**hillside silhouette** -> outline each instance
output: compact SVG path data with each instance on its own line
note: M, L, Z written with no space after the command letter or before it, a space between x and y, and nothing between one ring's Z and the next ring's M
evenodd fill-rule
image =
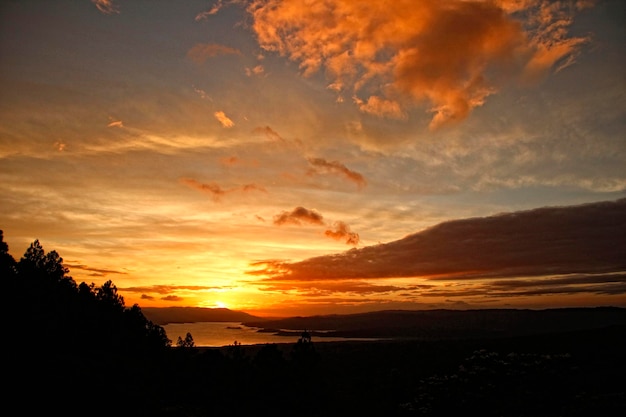
M172 345L163 328L146 318L138 304L128 308L110 280L98 288L93 284L75 284L57 251L46 252L36 240L17 261L10 255L0 229L0 271L8 296L8 327L4 353L5 409L19 415L118 416L182 417L187 416L288 416L292 417L375 416L448 416L452 415L511 416L605 416L626 414L626 386L623 377L626 371L626 326L619 323L585 329L573 328L527 334L449 338L409 339L369 342L312 343L311 333L302 328L295 343L243 346L237 343L220 348L197 348L190 333ZM578 318L584 321L586 311L617 313L620 309L581 309ZM362 321L376 316L351 316ZM464 327L463 316L461 311L458 319Z
M283 330L312 329L322 331L315 335L320 337L373 338L408 338L420 340L509 337L596 329L617 325L626 326L626 309L614 307L599 307L595 308L569 308L534 310L518 309L448 310L393 310L343 315L326 315L302 317L292 317L272 320L244 321L245 326L262 328L266 332L273 331L279 334L292 334Z
M232 310L225 308L178 307L146 307L142 309L145 316L158 325L164 325L172 323L216 322L232 322L255 321L263 321L263 318L254 316L245 312Z

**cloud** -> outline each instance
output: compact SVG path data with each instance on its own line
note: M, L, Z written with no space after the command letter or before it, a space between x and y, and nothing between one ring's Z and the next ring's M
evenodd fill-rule
M217 14L220 11L223 6L223 1L219 0L207 11L202 12L198 14L197 14L194 20L197 21L205 20L210 16Z
M482 218L473 218L445 222L393 242L351 250L343 253L312 258L297 262L270 261L252 274L265 275L271 279L308 280L343 280L411 277L436 281L451 281L562 276L575 274L598 277L598 281L605 284L613 282L600 274L623 273L626 269L626 239L626 199L566 207L549 207ZM564 286L572 283L561 281Z
M122 271L110 269L100 268L95 268L87 266L82 264L67 263L65 264L70 270L81 270L86 271L92 273L89 275L102 277L111 274L128 274Z
M267 191L264 187L254 184L244 184L240 189L245 192L252 191L256 191L267 192Z
M284 211L274 217L274 225L280 225L291 224L295 225L310 224L324 226L328 227L324 234L328 237L337 240L345 240L345 244L356 245L359 243L359 234L350 231L350 227L346 223L339 221L329 224L325 222L322 215L314 210L310 210L300 206L295 208L291 212Z
M259 76L263 74L265 70L263 65L258 65L252 68L246 68L246 75L250 77L251 76L256 75L254 76Z
M281 142L285 140L275 131L269 126L261 126L263 127L258 127L254 128L252 132L255 134L261 135L265 136L268 140L275 141L279 141Z
M197 292L216 290L230 287L187 285L151 285L149 286L126 287L120 288L118 287L119 290L123 290L124 292L141 293L153 293L161 295L170 295L176 292L186 291ZM152 298L151 296L145 296Z
M187 52L187 57L197 64L202 64L208 59L220 55L241 55L241 52L237 49L222 45L218 44L204 44L198 43Z
M220 122L223 127L228 128L232 127L236 124L228 117L227 117L223 111L218 111L214 113L215 118Z
M119 10L117 6L110 0L91 0L93 4L94 3L98 10L104 14L119 14Z
M358 245L360 239L358 234L350 231L350 227L342 221L338 221L333 224L333 228L325 231L325 235L332 238L336 240L345 240L347 244L354 245Z
M196 180L188 178L184 178L180 181L190 187L199 190L208 194L212 196L215 200L219 200L223 196L226 194L226 191L221 188L218 184L214 182L210 183L201 183Z
M224 195L236 192L246 192L255 191L268 192L264 187L254 184L246 184L241 186L228 189L224 189L215 182L207 183L203 183L191 178L182 178L180 181L184 184L190 187L210 195L215 201L219 201Z
M326 173L326 172L338 174L355 183L360 189L366 185L366 180L360 173L350 170L344 165L337 161L328 161L322 158L307 158L308 162L312 167L308 174Z
M176 302L185 300L182 297L174 295L170 295L168 296L162 297L161 300L168 301L174 301Z
M382 117L386 117L396 119L406 119L407 115L401 107L400 103L396 102L396 101L384 99L377 96L371 96L365 101L355 96L353 98L354 103L357 104L358 108L363 112ZM344 99L340 98L340 102Z
M385 294L403 290L403 287L391 285L378 285L362 281L333 281L307 282L305 286L300 283L287 281L285 282L262 282L258 285L262 290L267 291L286 293L297 292L300 297L304 296L309 297L322 297L333 296L340 293L360 296L376 294Z
M433 115L430 125L432 129L466 118L474 108L482 105L486 99L512 80L537 81L555 67L559 69L572 64L586 38L570 36L568 32L575 12L581 9L574 1L530 0L500 0L492 1L470 0L399 0L392 2L357 2L350 0L329 0L306 7L298 0L255 0L246 8L253 20L252 26L260 46L297 62L306 77L323 69L334 91L354 97L354 101L361 111L384 117L407 118L405 108L417 104L426 104Z
M207 94L204 90L197 88L194 86L193 88L196 93L203 99L207 99L212 101L211 97Z
M324 225L323 216L314 210L310 210L300 206L295 208L290 212L284 211L274 217L274 224L278 225L291 224L300 225L303 223L315 224L320 225Z
M111 120L107 125L107 127L116 127L120 128L124 127L123 122L120 120Z

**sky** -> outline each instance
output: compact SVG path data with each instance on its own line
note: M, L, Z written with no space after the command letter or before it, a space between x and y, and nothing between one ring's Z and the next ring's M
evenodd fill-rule
M57 250L77 284L114 282L127 305L222 307L264 315L305 315L393 309L545 307L626 305L626 220L626 82L624 3L620 1L469 0L323 1L287 0L181 1L147 0L4 1L0 6L0 226L11 253L17 260L36 238L47 251Z

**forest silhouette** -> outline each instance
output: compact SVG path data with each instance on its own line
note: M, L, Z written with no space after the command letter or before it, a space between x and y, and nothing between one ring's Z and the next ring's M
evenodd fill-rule
M190 333L173 344L162 327L147 319L138 305L127 307L112 280L100 285L74 282L57 251L46 252L36 239L18 261L11 256L0 229L0 272L7 291L5 354L6 407L21 415L63 413L67 415L162 416L437 416L460 415L507 416L579 416L626 415L626 386L624 381L626 342L626 325L553 334L479 339L413 341L409 340L366 342L313 343L309 332L304 330L296 343L243 346L237 342L222 348L197 348Z

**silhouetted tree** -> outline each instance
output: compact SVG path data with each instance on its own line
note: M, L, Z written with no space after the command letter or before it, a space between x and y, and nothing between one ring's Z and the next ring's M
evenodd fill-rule
M306 368L311 368L317 362L318 356L311 338L311 334L306 330L301 333L301 336L294 347L292 351L292 357L294 361L298 366Z
M13 257L9 253L9 248L7 243L3 239L3 232L4 231L0 230L0 278L1 276L5 285L7 284L9 280L11 281L10 285L13 285L13 278L15 274L15 267L16 263Z
M179 336L176 343L177 347L186 348L191 348L195 347L195 344L192 336L190 332L187 332L185 338L183 339Z
M24 300L19 311L15 311L15 318L12 322L15 337L28 345L36 345L62 350L63 346L72 346L85 355L93 351L101 352L113 349L117 352L159 349L171 346L171 342L167 337L164 329L148 320L143 314L138 304L126 309L123 297L119 294L116 286L109 280L100 287L83 283L76 285L61 257L55 250L46 253L39 240L34 240L17 264L8 253L8 248L0 230L0 271L9 278L10 284L6 287Z

